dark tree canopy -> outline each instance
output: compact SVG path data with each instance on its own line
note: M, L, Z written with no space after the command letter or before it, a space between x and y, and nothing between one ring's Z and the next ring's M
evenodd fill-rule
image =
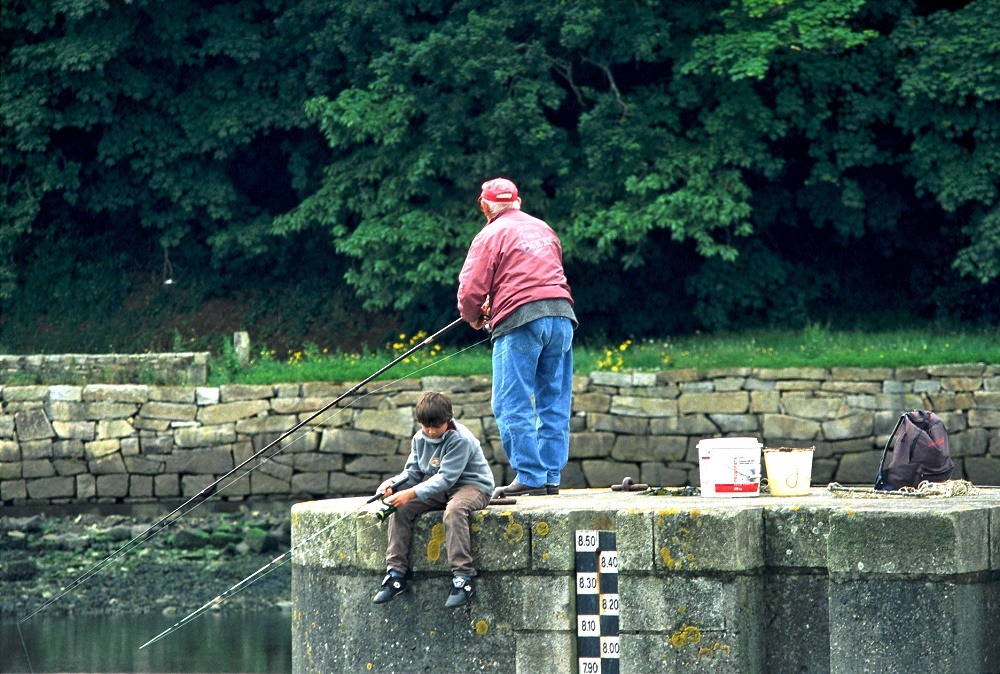
M475 204L480 182L500 174L518 182L526 210L548 220L562 236L579 308L592 333L664 334L697 327L800 326L810 321L868 325L890 305L909 297L908 314L892 320L945 318L996 322L1000 309L1000 2L979 0L961 6L891 0L596 1L254 0L209 3L87 0L11 0L2 6L0 296L5 322L30 320L45 289L89 269L85 291L111 315L130 292L128 272L137 264L182 262L199 272L207 294L224 294L248 276L321 294L346 283L367 308L435 317L450 310L459 266L482 221ZM330 246L317 270L295 264Z

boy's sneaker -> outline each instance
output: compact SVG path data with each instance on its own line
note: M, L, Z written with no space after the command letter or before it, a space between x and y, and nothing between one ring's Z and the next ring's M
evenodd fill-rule
M456 608L469 602L475 591L473 579L461 576L457 576L453 578L449 593L445 603L445 608Z
M396 596L408 590L409 587L405 577L390 573L383 579L381 587L372 600L375 604L381 604L389 602Z

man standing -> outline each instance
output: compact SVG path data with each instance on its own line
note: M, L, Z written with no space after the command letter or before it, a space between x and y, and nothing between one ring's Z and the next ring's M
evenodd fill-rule
M577 324L570 289L564 273L560 239L546 223L522 212L515 183L498 177L483 184L479 202L487 223L472 243L459 278L458 303L461 317L478 329L489 322L493 344L493 409L503 445L516 476L511 484L497 489L493 495L558 494L561 471L568 459L572 379L572 337Z

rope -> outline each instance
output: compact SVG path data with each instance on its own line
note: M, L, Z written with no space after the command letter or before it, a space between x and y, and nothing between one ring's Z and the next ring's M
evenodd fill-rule
M979 495L983 492L968 480L949 480L942 482L935 482L923 481L916 487L905 487L892 491L876 491L871 487L846 487L835 482L828 485L828 491L838 498L865 499L922 498L947 498L961 496L974 496Z

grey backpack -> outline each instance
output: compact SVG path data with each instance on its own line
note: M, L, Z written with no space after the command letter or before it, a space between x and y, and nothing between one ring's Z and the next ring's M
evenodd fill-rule
M948 435L940 418L932 412L924 410L915 410L902 415L893 430L884 448L875 483L875 489L885 491L896 490L902 487L917 487L922 481L941 482L950 479L954 466L949 454ZM885 467L886 454L894 439L891 462Z

